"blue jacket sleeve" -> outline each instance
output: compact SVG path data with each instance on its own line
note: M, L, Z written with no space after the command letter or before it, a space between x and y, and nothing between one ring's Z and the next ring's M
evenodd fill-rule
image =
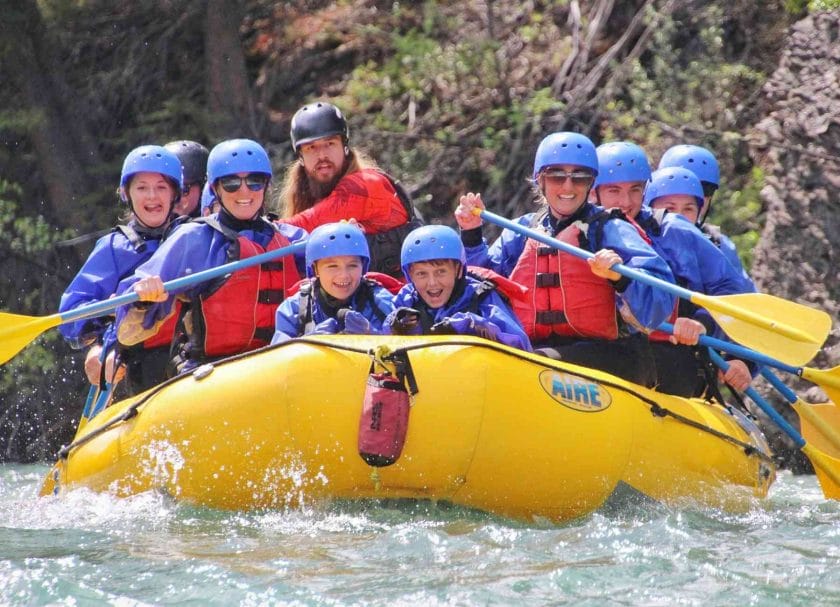
M623 265L664 281L674 283L673 275L667 264L641 236L631 224L621 219L609 219L604 223L601 243L589 241L593 253L602 248L607 248L616 252L622 259ZM622 314L631 326L640 325L647 328L654 329L669 317L675 305L675 297L661 288L647 285L639 281L630 280L625 289L620 292L616 291L617 302Z
M755 285L743 266L736 247L733 241L728 237L726 235L720 234L720 250L731 265L742 277L746 281L750 283L755 291Z
M498 329L496 340L503 344L530 352L533 351L530 341L520 323L504 301L497 293L492 292L483 298L479 306L479 314Z
M222 234L208 226L188 223L182 226L166 239L157 251L130 276L119 283L118 294L129 291L137 281L146 276L158 276L165 282L190 274L213 268L226 262L228 242ZM142 328L149 329L167 317L172 311L176 295L190 301L209 287L205 282L169 293L168 299L162 302L135 304L120 307L117 311L116 322L119 330L132 309L143 309Z
M277 309L275 315L275 332L270 344L277 344L300 336L299 310L300 306L300 294L297 293L291 297L284 300Z
M273 222L274 224L285 237L293 244L308 237L308 232L302 228L289 224ZM300 251L294 255L296 266L301 277L306 277L305 251Z
M465 246L467 260L467 264L491 269L507 277L516 265L525 247L527 237L511 230L504 229L494 243L488 247L486 240L482 239L481 244L473 246ZM526 227L530 227L534 213L529 213L518 218L516 222Z
M145 251L139 253L121 232L111 232L98 240L89 256L62 296L59 306L59 312L66 312L88 304L107 299L117 292L119 282L121 278L132 273L136 267L150 257L157 245L157 241L148 241ZM103 334L112 321L112 316L89 319L84 319L60 325L58 330L73 348L81 348L101 339Z
M370 305L366 306L364 311L362 312L365 317L370 323L372 333L380 334L384 333L383 328L385 318L394 310L393 298L391 294L386 288L379 286L374 286L374 293L373 304L379 311L379 313L375 312Z

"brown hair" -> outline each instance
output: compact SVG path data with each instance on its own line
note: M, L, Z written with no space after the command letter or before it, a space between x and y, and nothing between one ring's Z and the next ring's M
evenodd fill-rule
M279 205L282 210L282 217L289 217L313 207L320 198L316 198L311 189L309 180L300 157L290 164L286 171L279 197ZM341 176L369 168L377 168L375 161L363 152L351 147L345 162L346 167Z

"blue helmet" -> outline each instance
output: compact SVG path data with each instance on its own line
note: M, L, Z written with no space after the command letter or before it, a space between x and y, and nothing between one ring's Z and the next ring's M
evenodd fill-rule
M679 167L667 167L653 172L645 190L644 204L650 206L654 200L663 196L675 194L691 195L697 200L698 210L702 209L704 202L703 189L699 179L692 171Z
M533 177L536 181L540 172L547 167L555 165L574 165L589 168L597 177L598 171L598 160L595 147L591 140L584 135L572 132L556 132L545 137L539 145L535 157Z
M603 144L597 147L596 151L598 160L598 175L593 187L615 183L630 182L646 182L650 179L651 173L649 162L643 149L634 143L623 141L616 141Z
M217 201L214 190L210 186L210 182L204 184L201 195L200 202L200 206L201 214L203 215L205 211L212 208L212 205Z
M181 162L175 154L160 145L145 145L136 148L127 155L124 161L121 173L120 188L120 197L124 202L128 202L127 187L132 176L138 173L145 172L158 173L171 180L176 191L175 203L179 200L183 189L183 175Z
M211 184L222 177L239 173L263 173L270 178L272 174L272 167L266 150L257 142L249 139L231 139L219 143L211 150L207 162L207 179Z
M720 176L719 165L713 153L707 149L696 145L682 144L671 147L665 152L660 160L658 168L681 167L693 171L701 182L710 183L717 187L720 183Z
M403 241L401 252L401 266L406 279L410 281L409 272L409 266L414 263L427 261L452 259L461 263L460 275L464 274L466 266L466 253L459 234L450 227L442 225L427 225L411 231Z
M370 260L369 246L363 232L355 225L344 222L321 225L312 231L307 241L305 252L307 271L307 276L311 278L315 276L314 266L316 261L326 258L345 255L362 257L363 263L363 274L368 271Z

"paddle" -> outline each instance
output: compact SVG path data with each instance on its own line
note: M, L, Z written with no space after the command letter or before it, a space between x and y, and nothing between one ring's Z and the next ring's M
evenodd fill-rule
M831 317L823 311L765 294L753 293L719 296L710 296L691 291L621 264L616 264L610 268L622 275L668 292L708 310L720 327L734 340L748 345L757 350L768 352L789 364L799 365L808 362L820 349L831 328ZM485 210L476 213L486 220L555 248L584 259L593 258L594 254L507 219Z
M63 313L58 313L43 317L36 317L7 313L0 313L0 364L5 363L46 330L65 323L87 318L102 316L115 311L118 307L138 301L138 295L133 291L117 297L85 305ZM190 286L249 267L301 251L305 248L305 241L299 241L291 245L281 248L168 281L163 285L166 291L170 292Z
M802 451L810 460L813 464L821 487L825 496L831 499L840 499L840 459L835 458L820 450L808 442L768 403L756 392L754 388L750 387L745 392L793 441L796 447ZM724 371L728 370L729 365L720 355L709 347L709 354L713 362Z
M795 410L803 421L802 432L810 443L830 452L834 457L840 457L840 436L836 429L840 427L840 412L832 403L810 404L803 401L771 371L765 366L761 366L761 373ZM750 360L763 365L775 365L782 364L761 354L735 344L701 334L698 344L730 353L740 358ZM669 333L673 333L673 326L668 323L662 323L659 329Z
M837 430L840 426L840 412L834 403L807 403L800 398L771 371L766 367L762 367L760 373L790 404L800 417L802 428L802 433L809 442L828 452L834 457L840 457L840 434Z
M828 395L829 399L836 404L840 404L840 365L827 370L823 370L806 367L796 367L761 353L732 343L707 336L700 336L700 344L730 353L738 357L750 360L764 366L769 366L799 376L820 386ZM674 327L668 323L662 323L659 328L664 331L671 333Z

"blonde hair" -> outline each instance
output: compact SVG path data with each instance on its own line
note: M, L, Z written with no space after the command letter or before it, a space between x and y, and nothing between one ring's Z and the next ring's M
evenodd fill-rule
M278 202L282 212L282 217L289 217L306 210L315 205L320 199L315 197L310 187L310 183L301 159L299 158L290 164L286 171ZM363 169L378 168L374 160L362 151L351 148L346 160L346 168L342 175L353 173Z

